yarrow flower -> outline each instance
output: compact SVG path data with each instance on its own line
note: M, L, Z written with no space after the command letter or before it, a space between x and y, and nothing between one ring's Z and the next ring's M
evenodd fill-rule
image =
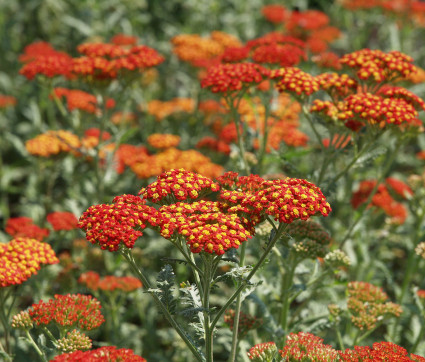
M11 326L16 329L29 330L33 328L33 323L29 314L28 311L22 311L12 317Z
M281 23L285 20L288 15L288 10L283 6L279 4L273 4L271 5L267 5L262 7L261 12L264 17L269 21L276 24Z
M105 321L101 311L101 306L99 301L91 296L78 294L69 294L65 295L56 295L46 303L42 300L38 303L32 305L28 311L32 321L37 326L53 323L57 324L69 330L76 327L82 330L91 330L97 328Z
M251 348L247 354L249 359L254 361L255 362L272 362L277 352L277 348L275 343L273 342L268 342L264 343L258 344Z
M358 84L356 80L352 78L347 74L327 73L323 73L315 77L315 78L319 84L321 89L325 90L333 99L337 99L342 96L346 96L356 91Z
M148 135L147 142L153 147L159 149L166 149L172 147L177 147L180 142L181 137L177 135L156 133L149 136Z
M57 131L48 131L29 140L25 143L25 147L29 153L35 156L48 157L53 155L57 155L64 152L68 152L77 150L81 145L79 137L68 131L62 130Z
M186 240L187 244L193 253L206 252L221 255L231 248L238 248L241 243L252 237L252 231L247 229L247 225L239 218L237 214L220 211L220 206L218 202L206 201L203 200L189 204L178 202L174 204L164 206L159 209L163 220L167 220L161 226L161 235L165 238L171 238L177 234L183 236Z
M99 113L100 111L97 100L95 96L89 93L76 89L71 89L63 88L57 87L59 88L54 88L53 92L50 98L56 97L60 99L61 98L65 98L67 102L67 107L70 112L77 109L85 111L92 114ZM106 99L106 108L113 108L115 105L115 101L112 99Z
M158 122L165 118L173 114L180 113L192 113L195 108L195 103L194 99L190 98L174 98L168 101L153 100L148 103L146 111L155 117Z
M41 241L48 236L50 233L48 229L42 228L35 224L31 218L27 217L14 217L16 218L11 218L7 220L5 228L6 233L14 237L25 237L35 239Z
M270 78L277 80L276 87L279 92L288 92L295 93L298 97L308 96L315 92L319 90L319 82L312 76L295 67L286 67L271 71Z
M219 185L208 178L192 172L187 171L183 169L173 170L163 173L158 176L156 181L143 188L139 191L139 195L143 196L143 199L148 200L154 203L163 204L169 204L177 201L194 200L199 198L207 193L214 192L219 190Z
M126 349L124 348L118 349L114 346L107 346L84 352L80 351L76 351L71 353L67 353L54 357L53 362L97 362L101 361L114 362L147 362L144 358L134 354L134 352L130 349Z
M15 106L17 102L17 100L16 98L12 96L2 95L0 93L0 109L10 107Z
M370 330L374 328L379 320L390 315L397 317L402 313L402 309L400 305L391 302L387 302L388 298L387 294L380 288L369 283L365 282L354 281L349 283L347 289L348 296L347 305L349 311L352 315L351 320L355 326L362 330L365 329Z
M285 345L282 350L279 350L280 355L284 361L336 361L338 356L338 351L334 349L329 345L323 344L323 339L310 333L304 332L297 333L290 333L287 338Z
M78 351L84 351L88 350L92 348L92 342L90 338L76 329L72 330L74 331L67 332L67 335L57 341L57 346L58 350L62 353L68 353Z
M43 264L57 264L59 261L50 245L39 241L38 240L25 237L18 237L6 243L0 243L0 287L4 287L21 284L35 274L36 274Z
M241 312L240 311L238 330L238 338L243 338L251 330L259 328L263 324L263 320L254 316ZM234 320L235 316L235 311L232 309L227 309L224 315L224 321L229 327L233 331Z
M420 242L415 248L415 253L422 258L425 259L425 242Z
M78 228L78 220L76 216L72 213L70 212L51 212L53 213L49 213L46 217L46 220L50 223L55 231L64 230L70 230Z
M130 195L124 195L115 197L112 204L104 204L91 206L80 218L79 227L86 232L86 239L93 244L98 244L102 250L117 251L122 244L128 248L133 248L135 242L139 237L143 235L143 230L148 226L157 226L159 222L159 215L157 210L147 205L145 201L136 196Z
M260 65L252 63L233 63L229 64L222 64L215 66L209 68L205 77L202 79L201 84L202 88L207 88L214 93L222 93L226 94L239 91L246 87L253 85L257 85L268 78L270 71Z
M89 271L80 275L78 282L87 286L87 288L94 290L112 291L119 290L125 292L130 292L142 287L142 284L139 279L131 276L118 277L116 276L107 276L100 278L99 274L93 271Z
M335 268L340 267L348 267L351 263L350 259L349 258L345 252L339 249L336 249L326 254L324 258L325 263L330 266Z
M355 346L353 350L347 349L344 352L339 350L339 356L341 360L346 362L365 361L404 361L402 362L414 361L418 362L421 361L425 361L425 358L414 354L409 354L406 349L395 344L391 342L387 342L383 341L374 343L372 347L366 346Z
M398 51L391 51L387 53L380 50L361 49L361 50L346 54L340 58L340 63L357 71L356 74L359 79L364 80L371 81L379 83L392 81L398 78L406 78L411 74L415 72L415 67L413 64L413 58Z

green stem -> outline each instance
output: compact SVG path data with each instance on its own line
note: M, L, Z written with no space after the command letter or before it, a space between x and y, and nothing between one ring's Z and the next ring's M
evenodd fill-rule
M238 333L240 316L241 304L242 304L241 293L237 296L236 302L234 320L233 325L232 342L231 351L230 355L229 362L234 362L236 358L237 347L238 343ZM240 256L239 267L243 267L245 261L246 243L243 243L241 247L241 252Z
M342 336L338 327L338 326L337 322L335 325L335 329L338 341L339 347L341 351L345 351L345 347L343 341Z
M213 362L213 333L214 327L211 326L210 321L210 304L209 306L210 289L212 278L213 260L210 255L200 255L203 259L204 263L204 274L203 283L204 291L202 300L203 304L204 329L205 333L205 338L206 362Z
M263 264L270 252L273 248L277 241L279 240L287 225L284 223L280 223L276 233L273 238L268 244L264 252L257 263L253 268L246 278L241 282L241 284L233 294L228 300L221 308L218 312L211 325L213 329L216 324L217 324L221 317L230 305L237 297L243 290L257 271Z
M380 183L381 183L386 175L389 171L391 167L393 162L397 156L399 150L404 142L404 138L400 137L397 141L395 148L388 158L387 158L382 171L380 175L376 181L376 183L374 187L369 195L367 200L359 207L356 220L352 223L341 242L338 248L342 249L345 243L350 237L355 227L365 214L365 210L369 205L373 197L377 191Z
M27 339L27 340L29 343L34 349L39 357L41 361L45 362L49 361L48 360L45 355L40 349L35 342L32 337L28 330L25 331Z
M11 310L13 306L14 298L12 304L9 308L7 312L6 311L7 306L6 305L7 300L13 291L13 286L8 288L0 288L0 321L2 325L4 330L4 334L5 346L4 348L6 353L9 354L11 353L10 338L10 326L9 319ZM16 292L15 295L16 297Z
M280 324L283 330L284 334L282 338L284 341L287 334L288 324L288 316L290 304L290 289L293 283L293 280L297 264L297 260L291 254L289 261L289 265L284 274L282 280L281 293L281 297L282 305L281 312L279 318Z
M204 357L192 343L187 336L185 331L181 327L174 319L167 309L156 294L148 291L152 289L151 285L148 279L137 265L130 250L123 250L122 254L128 262L145 287L153 298L156 304L169 323L170 323L189 348L198 361L205 361Z

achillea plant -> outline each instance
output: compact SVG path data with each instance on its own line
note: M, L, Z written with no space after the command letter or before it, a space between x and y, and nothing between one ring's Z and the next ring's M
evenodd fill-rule
M114 346L106 346L100 348L88 351L77 351L69 353L65 353L55 357L52 361L57 362L81 362L85 361L90 362L101 361L103 360L113 362L125 361L134 362L146 362L146 359L140 356L134 354L134 352L130 349L123 348L119 349Z

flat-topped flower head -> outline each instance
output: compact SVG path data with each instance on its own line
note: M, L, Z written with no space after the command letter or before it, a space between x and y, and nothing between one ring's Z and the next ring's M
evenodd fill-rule
M12 328L24 330L29 330L33 328L33 323L29 314L28 311L22 311L12 317L11 326Z
M23 237L35 239L39 241L43 241L50 233L48 229L42 228L35 224L31 218L27 217L14 217L16 218L11 218L7 220L5 228L6 233L10 235L15 238L19 237Z
M147 142L153 147L159 149L165 149L178 146L180 142L181 137L177 135L169 134L164 134L156 133L149 136L148 135Z
M193 253L199 253L203 251L207 253L221 255L231 248L238 249L242 242L252 237L251 230L247 229L245 224L236 213L221 212L221 205L217 202L200 200L189 204L179 202L170 205L164 206L159 209L163 220L168 220L161 225L161 235L165 238L172 238L179 234L185 238L187 244Z
M380 128L388 127L389 125L393 125L405 127L419 127L422 123L418 118L418 114L413 105L402 98L384 98L379 95L368 93L361 93L348 96L336 105L339 111L337 116L340 121L344 122L345 126L356 132L366 126L374 126Z
M303 97L308 96L315 92L319 90L320 86L316 78L309 74L302 71L301 69L293 67L287 67L285 68L281 68L277 70L272 70L271 73L270 78L277 80L276 87L279 92L289 92L299 97Z
M407 362L412 361L421 362L425 361L425 358L414 354L409 354L406 349L391 342L382 341L380 342L373 343L372 347L366 346L354 346L354 349L347 349L344 351L339 351L339 360L346 362L369 361L398 361Z
M79 137L68 131L64 130L60 130L56 131L48 131L35 137L35 138L28 140L25 144L27 151L34 156L47 157L78 150L81 145Z
M158 176L156 181L141 189L139 193L144 199L159 204L171 204L177 201L192 201L201 197L208 193L218 191L220 186L207 177L182 169L178 170L171 170L163 173Z
M348 297L347 306L352 316L351 319L354 325L362 330L365 329L370 330L374 328L379 320L390 315L397 317L402 313L402 308L397 304L391 302L387 302L388 298L387 294L380 288L369 283L365 282L354 281L349 283L347 289Z
M59 263L59 261L50 245L46 243L33 239L25 237L18 237L6 243L0 243L0 287L5 287L13 285L19 285L28 279L40 269L42 265L46 264L46 265Z
M318 82L321 88L331 95L334 99L338 97L345 96L349 95L356 91L358 84L356 80L352 78L347 74L328 73L324 73L316 76L315 78Z
M356 76L360 79L378 83L385 82L389 82L399 78L406 79L412 74L416 72L415 66L413 64L413 58L398 51L391 51L387 53L380 50L363 49L347 54L346 54L340 58L340 63L352 69L356 70Z
M59 212L53 212L49 213L46 217L46 219L52 226L55 231L62 230L70 230L78 228L78 218L71 212L61 212L57 211Z
M141 45L135 45L130 47L107 43L86 43L78 46L77 51L84 56L73 59L73 74L77 76L88 77L92 77L95 79L113 79L124 72L142 71L160 64L165 60L157 51L147 46Z
M379 90L378 94L385 98L399 98L404 100L408 103L412 105L416 110L421 111L425 111L425 101L412 92L402 87L390 86L386 85Z
M84 284L91 290L101 290L111 292L118 290L124 292L130 292L142 287L142 284L139 279L131 276L125 276L121 277L115 276L106 276L101 278L98 273L92 271L88 271L88 272L81 274L78 280L79 283Z
M337 360L338 355L338 351L332 348L332 346L324 344L323 339L310 333L304 332L297 333L290 333L286 339L286 343L282 350L279 350L280 356L283 357L283 361L324 361L329 362Z
M101 361L114 362L146 362L146 359L140 356L134 354L133 350L124 348L118 349L114 346L107 346L88 351L76 351L71 353L67 353L54 357L53 362L97 362Z
M90 338L83 333L75 329L73 331L67 332L67 335L57 341L58 350L62 353L67 353L74 352L78 350L80 351L84 351L88 350L92 348L92 342Z
M139 237L143 235L143 230L147 227L157 226L159 222L159 215L156 209L145 204L147 202L139 197L132 195L124 195L115 197L112 204L104 204L91 206L88 210L84 212L80 218L79 227L86 232L86 239L93 244L98 244L103 250L116 251L122 246L131 249Z
M202 79L201 84L202 88L207 88L214 93L222 93L227 94L240 91L243 89L253 85L257 85L268 78L270 71L260 65L252 63L230 63L228 64L220 64L209 68L205 77Z
M279 43L277 42L275 43L260 45L254 48L251 56L253 61L257 63L264 64L275 64L282 67L291 67L299 63L307 58L306 54L305 49L294 44L290 43Z
M277 347L275 343L273 342L266 342L264 343L258 344L252 347L247 354L249 359L255 362L273 362L275 356L277 352Z
M54 298L46 302L42 300L38 303L32 305L28 311L32 321L36 326L47 325L54 323L69 330L76 328L83 330L91 330L99 327L105 321L101 311L101 306L99 301L95 298L89 295L75 294L69 294L65 295L55 295Z

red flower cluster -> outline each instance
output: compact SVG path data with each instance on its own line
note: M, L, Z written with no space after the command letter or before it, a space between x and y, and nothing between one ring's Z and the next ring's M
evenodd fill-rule
M57 324L70 330L76 327L83 330L91 330L100 326L105 321L101 311L101 306L99 301L91 296L78 294L69 294L65 295L56 295L47 302L41 301L31 306L29 310L29 314L32 320L37 326L42 325L47 325L51 323Z
M393 221L402 225L407 217L407 211L403 204L399 203L392 197L391 192L403 198L407 198L413 195L413 191L403 182L394 178L387 178L384 184L379 184L375 194L372 198L370 205L368 207L374 206L384 211L387 215L391 217ZM353 195L351 201L352 206L356 208L367 201L371 192L376 186L376 180L366 180L361 182L358 190Z
M181 169L177 170L173 170L163 173L158 176L156 181L143 188L139 191L139 195L143 195L143 199L159 204L171 204L177 201L193 200L197 199L210 192L214 192L219 190L219 185L215 183L210 179L195 173Z
M393 98L402 99L414 107L417 111L425 110L425 103L423 100L413 93L402 87L388 86L388 85L381 88L378 93L382 96L386 98Z
M261 10L263 16L269 21L277 24L281 23L285 20L288 15L288 10L283 6L279 4L271 4L273 5L268 5L264 6Z
M352 93L357 89L358 85L357 81L346 74L328 73L324 73L315 77L319 84L321 89L325 90L331 97L335 100L342 96L346 96Z
M287 178L283 180L266 180L260 184L260 190L252 194L235 191L222 191L220 197L230 203L235 203L240 204L246 213L267 214L273 216L275 220L285 223L290 223L297 219L306 220L317 213L327 216L332 209L319 188L306 180Z
M70 230L78 228L78 220L76 216L72 213L70 212L52 212L46 216L47 221L52 225L53 229L57 231L60 230Z
M75 89L59 88L54 88L53 94L50 98L55 97L60 98L65 97L67 101L67 106L69 111L71 112L76 109L81 110L94 114L100 112L100 110L97 106L97 100L95 96L89 93L79 90ZM113 108L115 105L115 101L112 99L108 99L106 102L106 108Z
M17 102L17 100L16 98L12 96L2 95L0 93L0 109L10 107L15 106Z
M179 202L170 205L164 206L159 209L163 222L161 226L161 235L165 238L172 238L175 234L182 235L193 253L207 252L221 255L231 248L238 248L241 243L252 237L251 233L246 228L246 224L235 214L220 211L220 204L217 202L200 200L201 201L188 204Z
M132 36L124 34L117 34L111 38L111 43L116 45L125 46L133 46L137 44L138 39L136 36Z
M196 145L196 148L205 148L213 150L217 152L229 155L231 150L229 144L219 139L215 139L215 138L208 136L206 136L201 139L200 139Z
M14 217L16 218L11 218L7 220L5 228L6 233L14 237L23 237L35 239L41 241L49 235L49 230L44 228L40 228L38 225L34 224L32 219L28 217Z
M251 330L259 328L263 324L263 320L254 316L241 312L240 311L238 330L238 338L243 338ZM229 327L233 331L234 320L235 316L235 311L232 309L227 309L224 315L224 321Z
M119 290L125 292L130 292L142 287L142 283L137 278L129 276L122 277L110 276L106 276L101 279L99 274L93 271L88 271L88 272L81 274L78 280L78 282L87 286L87 288L94 290L112 291Z
M323 339L310 333L300 332L296 334L294 333L289 334L286 340L286 343L283 349L278 351L284 359L282 360L289 361L336 361L338 356L338 351L334 349L329 345L323 344Z
M52 248L47 244L31 238L23 237L18 237L6 243L0 243L0 287L6 287L12 285L17 285L22 283L28 279L33 275L36 274L43 264L55 264L59 262Z
M136 45L129 48L115 44L103 43L85 43L77 47L78 52L85 56L73 59L73 73L82 76L92 76L96 79L107 79L116 78L121 73L127 71L139 71L156 66L164 61L163 57L157 53L157 51L149 47L142 45Z
M315 92L319 90L319 85L318 81L314 77L309 74L304 72L298 68L290 67L282 68L271 72L270 78L277 79L276 89L277 88L279 92L289 92L294 93L298 96L308 96Z
M356 70L357 77L362 80L370 80L377 83L392 81L399 78L407 78L413 73L415 73L416 69L412 63L414 59L409 56L398 51L392 51L388 53L378 50L363 49L358 51L343 55L340 60L341 64Z
M355 346L353 350L347 349L345 352L339 351L339 356L342 361L346 362L369 361L400 361L405 362L412 361L421 362L425 361L425 358L418 355L413 354L409 354L404 348L397 345L391 342L384 342L380 342L374 343L372 347L366 346Z
M388 298L387 294L380 288L366 282L361 282L355 281L348 283L348 289L347 287L348 296L347 305L348 309L352 315L351 319L355 326L362 330L365 329L369 330L374 328L379 320L386 316L391 315L398 317L402 312L401 307L397 304L390 302L386 302Z
M145 201L136 196L130 195L124 195L115 197L112 204L104 204L92 206L82 214L78 226L86 232L86 239L93 244L98 244L104 250L117 251L122 243L126 248L133 248L135 241L143 234L142 230L149 226L157 226L159 222L159 215L157 210L145 204Z
M124 348L118 349L114 346L108 346L88 351L83 352L81 351L77 351L70 353L63 354L55 357L51 362L146 362L146 359L134 354L134 352L130 349L126 349Z
M19 57L20 62L25 63L19 72L28 79L31 80L38 74L43 75L50 78L61 75L71 79L73 66L71 56L65 53L57 51L48 43L44 42L37 42L32 44L31 44L24 49L24 54Z
M202 88L209 88L214 93L223 93L236 92L252 85L257 85L268 78L269 74L269 70L257 64L251 63L232 63L228 64L221 64L209 68L205 77L202 79L201 84Z

